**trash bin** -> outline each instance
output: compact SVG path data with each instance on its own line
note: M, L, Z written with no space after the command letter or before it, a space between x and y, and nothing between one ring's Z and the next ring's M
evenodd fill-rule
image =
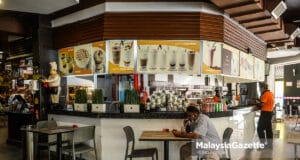
M26 125L28 126L22 126L21 130L23 135L23 141L22 139L23 146L22 144L23 152L23 160L32 160L34 159L33 152L33 133L29 131L35 126L31 125Z

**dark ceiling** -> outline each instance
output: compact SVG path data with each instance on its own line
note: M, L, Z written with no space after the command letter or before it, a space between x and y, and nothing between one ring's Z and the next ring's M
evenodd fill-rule
M283 17L284 21L288 23L293 23L298 25L299 27L300 25L300 0L285 0L286 3L288 8L286 12L284 13L282 17ZM298 22L296 23L293 21L297 21L298 19Z

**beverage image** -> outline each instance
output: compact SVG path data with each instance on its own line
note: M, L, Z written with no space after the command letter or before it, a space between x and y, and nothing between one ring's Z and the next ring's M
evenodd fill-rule
M211 68L215 67L213 65L214 55L215 50L216 52L216 43L214 43L210 46L209 47L210 61L210 66L209 64L210 68Z
M167 52L164 48L161 52L161 68L162 70L166 69L166 64L167 56Z
M148 58L149 46L145 48L140 48L140 54L141 52L140 57L140 66L142 70L145 70L147 67Z
M151 65L151 69L156 69L157 61L157 54L158 50L155 48L156 49L152 49L151 52L151 61L152 59L151 63L152 61Z
M188 60L189 70L193 70L194 66L195 58L195 51L189 51L188 54Z
M130 65L131 57L131 46L127 45L126 45L124 50L125 50L124 56L124 60L123 61L125 66L128 67Z
M113 63L117 65L119 65L120 61L120 58L121 48L119 44L115 44L112 48L112 53Z
M177 51L173 50L171 55L169 63L170 67L170 70L174 70L176 66L176 52Z
M182 51L179 62L179 66L181 70L184 70L185 69L186 55L185 51Z

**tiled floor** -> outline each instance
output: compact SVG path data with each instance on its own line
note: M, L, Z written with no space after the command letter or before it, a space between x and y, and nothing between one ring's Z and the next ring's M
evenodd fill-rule
M282 123L273 123L273 128L274 130L278 130L279 134L275 136L274 142L274 146L273 150L260 150L262 151L254 150L249 150L242 152L236 153L238 152L231 152L235 154L233 156L232 154L232 159L235 160L263 160L267 159L282 160L286 160L295 159L294 156L294 146L291 144L287 144L286 139L287 133L293 129L294 129L295 125L295 119L284 119L286 120ZM6 144L7 132L7 128L2 126L0 128L0 137L1 135L0 144L0 160L21 160L22 158L22 152L21 148L20 148ZM47 159L47 152L42 154L43 159ZM297 148L298 156L300 156L300 147ZM257 140L257 136L254 140L255 141ZM300 125L299 124L299 129L300 129ZM300 130L299 131L300 134Z

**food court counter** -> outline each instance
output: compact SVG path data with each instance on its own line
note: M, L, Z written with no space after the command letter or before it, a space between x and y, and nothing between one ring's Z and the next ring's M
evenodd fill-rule
M124 159L124 157L126 146L126 137L123 128L128 125L132 127L135 134L136 143L135 148L143 148L154 147L158 148L159 154L159 159L163 159L163 142L159 141L139 141L139 138L142 132L146 130L162 130L163 128L174 129L181 129L184 117L184 113L169 112L155 113L103 113L99 114L62 111L53 111L48 115L48 119L53 119L57 121L59 125L73 125L75 124L79 126L92 125L96 125L96 141L98 153L102 160L108 160L106 159L117 160ZM220 137L222 137L223 131L228 127L232 127L236 131L241 132L239 135L247 134L247 138L251 132L254 136L255 127L254 122L255 111L254 113L251 105L247 107L243 107L225 112L209 113L208 116L210 117L216 128ZM175 160L179 160L179 150L181 146L187 142L174 141L176 142L170 142L169 149L169 159ZM83 155L88 159L93 159L93 153L89 153L89 155ZM242 122L245 126L243 131L238 127Z

